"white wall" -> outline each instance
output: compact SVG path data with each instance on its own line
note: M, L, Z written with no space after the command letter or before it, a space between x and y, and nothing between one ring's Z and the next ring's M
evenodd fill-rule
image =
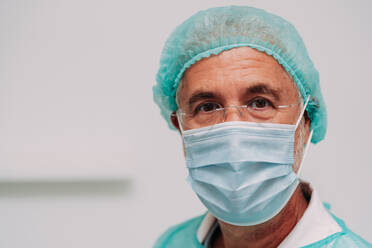
M152 88L162 45L173 28L197 10L215 6L218 2L210 0L128 2L112 0L99 1L77 0L60 1L56 0L2 0L0 4L0 180L0 248L150 247L158 235L171 225L203 212L204 208L184 180L186 175L180 137L168 129L152 99ZM303 37L313 60L320 73L322 86L329 113L329 127L326 140L310 149L302 172L304 177L313 183L323 200L332 203L334 212L356 232L372 242L372 232L369 226L372 219L371 179L372 171L371 146L371 88L370 65L372 36L370 11L372 4L369 0L349 1L302 1L288 0L246 1L220 0L217 4L246 4L264 8L293 22Z

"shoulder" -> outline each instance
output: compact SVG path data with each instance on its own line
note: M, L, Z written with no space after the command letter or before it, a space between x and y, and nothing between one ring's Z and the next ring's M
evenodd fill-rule
M195 217L177 225L173 226L169 228L159 237L154 246L154 248L178 247L191 247L189 248L195 247L202 248L201 244L198 241L196 237L196 233L199 226L205 215L204 213L203 215Z
M369 243L361 237L349 230L334 236L329 238L331 239L327 240L323 240L326 241L322 244L319 244L319 246L310 246L313 247L317 247L322 248L320 247L335 248L372 248L372 244Z
M303 248L372 248L372 244L369 243L361 237L350 231L345 233L338 233L318 242L302 247Z
M342 228L343 230L342 234L337 237L334 242L334 246L331 247L347 247L354 248L352 247L361 248L372 248L372 244L371 244L358 235L352 231L345 225L344 221L332 214L331 213L332 216L338 223Z
M371 244L355 233L348 228L345 224L343 220L337 217L333 214L330 211L329 213L342 229L342 231L334 234L330 236L325 239L308 246L302 247L305 248L321 248L325 247L330 248L372 248L372 244Z
M334 247L338 247L337 244L344 245L339 247L348 247L353 248L351 247L364 248L372 248L372 244L368 242L358 235L354 233L351 230L344 235L339 237L336 241L336 246Z

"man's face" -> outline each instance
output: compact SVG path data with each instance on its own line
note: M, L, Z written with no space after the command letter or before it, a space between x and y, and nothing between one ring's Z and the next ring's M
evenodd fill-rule
M186 113L207 102L212 102L224 107L233 105L238 106L254 103L259 106L264 106L270 103L277 105L289 105L295 103L299 100L299 96L298 91L290 77L274 58L264 53L248 47L239 47L223 52L218 55L204 59L196 63L186 70L181 84L178 90L177 95L179 108ZM242 120L241 116L237 110L233 108L227 110L224 121L248 121L265 122L287 124L295 124L301 112L301 103L288 108L278 109L275 115L267 119L260 119ZM301 128L299 127L296 132L295 139L295 145L303 147L303 139L299 139L299 132ZM308 136L309 121L305 125L305 137Z

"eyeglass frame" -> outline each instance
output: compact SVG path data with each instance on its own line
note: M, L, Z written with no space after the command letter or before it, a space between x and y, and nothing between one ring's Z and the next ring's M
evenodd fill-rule
M226 109L229 108L236 108L240 113L242 112L238 109L247 108L245 109L251 108L250 106L246 105L229 105L227 106L212 110L213 112L218 111L225 111L222 113L224 113L222 121L217 123L221 123L225 122ZM179 107L175 112L170 115L178 119L179 126L183 132L183 130L184 130L182 126L182 121L179 115L186 115L189 113L183 112ZM281 105L276 106L274 107L282 109L286 108L290 108L295 106L302 102L302 97L298 97L300 98L294 103L286 105ZM307 106L307 104L310 98L310 96L307 96L307 98L303 106ZM303 108L302 112L306 111ZM296 127L298 124L299 123L296 123ZM300 121L299 119L298 122Z

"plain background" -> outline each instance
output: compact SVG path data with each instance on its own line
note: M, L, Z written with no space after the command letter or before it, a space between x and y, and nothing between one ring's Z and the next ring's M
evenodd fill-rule
M350 228L371 242L372 199L371 119L371 79L372 33L371 0L300 1L296 0L225 1L197 0L179 1L163 0L159 1L73 0L1 0L0 5L0 248L7 248L150 247L158 236L168 227L204 212L204 208L185 181L186 171L179 134L169 130L152 98L152 88L163 44L173 28L198 10L228 4L249 5L263 8L287 19L297 27L320 74L321 84L329 114L329 125L326 139L318 145L311 146L302 171L303 178L312 182L322 200L330 203L335 214L345 220Z

